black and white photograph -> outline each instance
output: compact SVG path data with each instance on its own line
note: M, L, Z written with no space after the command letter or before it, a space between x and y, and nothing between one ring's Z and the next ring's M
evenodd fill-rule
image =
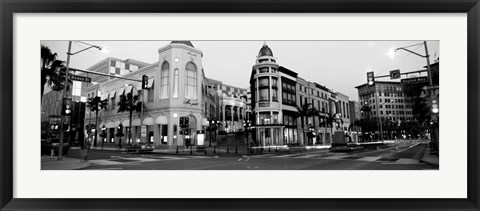
M439 40L353 41L280 41L276 40L240 41L143 41L43 40L41 44L41 141L41 170L312 170L439 170L439 67L440 61Z

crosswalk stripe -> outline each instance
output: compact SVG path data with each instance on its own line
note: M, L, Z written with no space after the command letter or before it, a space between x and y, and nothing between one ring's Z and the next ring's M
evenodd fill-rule
M310 155L306 155L295 157L293 158L316 158L321 157L321 155L311 154Z
M355 160L362 161L375 161L379 159L381 159L381 157L363 157Z
M341 159L346 157L350 157L349 156L341 155L334 155L332 156L326 157L322 157L322 159Z
M274 156L277 157L282 157L280 158L287 157L294 157L304 155L302 154L287 154L285 155Z

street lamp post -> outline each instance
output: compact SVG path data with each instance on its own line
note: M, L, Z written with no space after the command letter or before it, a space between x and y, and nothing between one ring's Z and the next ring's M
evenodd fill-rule
M402 47L395 49L395 53L398 50L403 50L418 56L426 59L427 65L427 71L428 75L429 85L432 86L433 84L432 78L433 78L431 71L430 61L427 43L426 41L423 41L423 43L420 43L415 45L404 47ZM420 54L406 48L418 45L422 45L423 44L425 51L425 55ZM434 90L430 88L429 95L430 98L434 96ZM430 134L432 131L432 129L430 127ZM438 150L438 149L439 148L435 149ZM428 125L430 126L430 124Z
M65 76L64 87L62 91L62 95L64 99L68 97L67 87L68 83L69 72L69 68L70 58L71 56L92 48L96 48L100 50L102 50L102 48L98 46L94 45L90 45L89 47L79 51L72 53L71 52L72 41L69 41L68 47L67 58ZM63 148L63 140L65 135L64 132L64 126L65 116L61 115L60 135L59 145L58 156L57 160L59 161L62 160Z

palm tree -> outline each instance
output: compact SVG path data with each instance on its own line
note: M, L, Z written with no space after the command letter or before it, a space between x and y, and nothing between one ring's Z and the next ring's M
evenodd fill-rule
M63 83L61 71L65 71L64 68L64 62L56 59L58 54L52 52L48 47L41 45L41 100L43 99L44 87L47 83L52 89L52 90L57 91L62 90L64 86Z
M301 108L297 106L298 114L299 117L301 117L301 120L302 128L305 128L304 119L305 118L319 116L319 111L312 106L309 106L312 104L304 103ZM313 127L315 124L315 120L313 117ZM304 140L306 140L306 135L304 132Z
M139 112L141 108L142 107L141 102L137 101L139 100L139 95L132 95L132 93L128 93L125 97L125 95L120 95L120 100L118 103L119 109L118 107L118 112L122 112L127 111L129 112L129 118L130 124L129 122L128 141L132 140L131 139L131 130L133 110Z
M103 100L103 102L99 96L95 96L97 97L92 97L87 100L87 107L89 107L90 111L94 111L95 113L95 120L96 118L95 125L95 129L94 146L98 145L97 144L97 131L99 127L98 126L98 111L101 109L106 109L108 102L107 104L107 100ZM102 145L103 147L103 143L102 141Z

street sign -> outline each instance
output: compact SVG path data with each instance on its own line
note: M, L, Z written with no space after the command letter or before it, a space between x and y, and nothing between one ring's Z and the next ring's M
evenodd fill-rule
M91 83L91 78L87 77L80 76L76 75L69 75L69 78L74 81L78 81Z
M146 131L146 127L147 126L143 125L141 127L141 137L146 137L147 129Z
M401 74L400 75L400 70L398 69L394 70L391 70L390 73L390 78L392 79L396 79L400 78Z
M429 86L425 87L429 90L432 89L439 89L439 86L437 85L431 85L433 86Z
M424 77L417 77L413 78L401 79L401 83L404 84L408 84L421 83L428 82L428 77L426 76L422 76Z

